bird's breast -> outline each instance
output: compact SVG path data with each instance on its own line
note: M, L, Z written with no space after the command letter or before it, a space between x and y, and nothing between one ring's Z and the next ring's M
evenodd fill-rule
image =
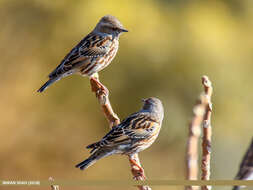
M89 58L89 60L85 66L84 64L84 68L80 70L82 75L86 75L90 76L95 73L100 71L109 65L115 56L117 52L119 44L118 40L117 39L113 39L115 40L112 40L108 47L106 47L104 48L108 48L107 53L104 55L100 57L97 57Z
M113 59L115 56L118 50L119 44L119 43L118 39L114 39L112 42L108 52L105 56L105 64L104 68L105 67L110 64Z

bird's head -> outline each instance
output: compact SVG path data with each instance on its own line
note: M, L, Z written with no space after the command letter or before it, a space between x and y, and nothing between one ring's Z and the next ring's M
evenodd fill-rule
M102 17L96 26L94 30L97 32L103 33L110 34L117 37L118 36L123 32L128 32L128 30L126 30L117 18L111 15L107 15L103 17Z
M154 114L160 122L162 122L164 115L164 109L162 103L159 99L154 97L149 97L151 98L142 99L143 103L144 101L143 110L148 111L152 114Z

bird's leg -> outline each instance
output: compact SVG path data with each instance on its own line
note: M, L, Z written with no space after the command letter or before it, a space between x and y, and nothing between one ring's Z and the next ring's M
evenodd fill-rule
M136 161L133 157L129 156L129 160L132 166L135 166L139 169L137 170L132 167L132 172L135 173L134 178L135 179L137 180L139 177L143 178L145 181L146 177L144 173L144 170Z
M90 78L91 85L92 91L96 93L96 96L103 95L108 96L109 94L109 90L99 81L99 77L97 73L95 74L93 74Z

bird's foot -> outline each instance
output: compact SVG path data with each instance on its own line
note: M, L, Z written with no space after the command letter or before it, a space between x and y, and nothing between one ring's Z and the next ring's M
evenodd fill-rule
M129 160L132 165L137 167L138 168L137 170L132 167L132 173L134 173L134 180L146 180L146 175L145 177L144 169L137 163L136 162L134 159L129 159Z
M145 176L144 172L136 172L135 170L135 176L132 178L137 181L140 180L146 180L146 176Z
M97 78L93 77L90 78L91 86L91 90L96 93L97 98L99 96L104 96L102 95L107 96L109 95L109 90L100 82L99 81Z

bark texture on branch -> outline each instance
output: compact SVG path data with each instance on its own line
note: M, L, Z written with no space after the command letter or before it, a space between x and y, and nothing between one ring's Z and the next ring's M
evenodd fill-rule
M102 111L104 114L109 123L110 128L119 124L120 124L120 120L116 114L114 112L110 103L109 96L109 92L108 94L104 93L101 89L101 87L96 81L91 78L90 81L92 93L93 92L95 93L100 105L101 105ZM97 77L97 81L99 80Z
M91 90L95 93L98 100L101 106L102 110L102 111L104 114L109 123L110 128L111 128L119 124L120 124L120 120L118 117L114 112L110 103L109 96L109 90L108 93L106 93L102 90L101 89L101 85L91 78L90 81L91 86ZM130 161L130 165L132 174L135 180L145 180L145 178L141 175L139 174L141 173L140 171L142 170L142 174L144 174L144 170L142 167L141 169L137 167ZM140 166L141 166L138 154L136 154L131 158ZM152 189L148 186L138 186L139 190L150 190ZM97 76L97 81L99 81L98 78Z
M195 105L193 109L193 117L189 125L189 131L187 144L186 151L186 179L189 180L197 180L198 178L198 171L199 167L198 162L198 156L199 154L198 149L198 145L199 139L201 132L201 126L202 122L209 126L210 122L208 123L209 120L211 115L209 111L207 113L207 108L211 108L210 99L212 91L210 89L211 84L207 77L203 75L202 79L202 83L204 87L204 91L200 96ZM197 186L186 186L185 189L188 190L197 190L200 188ZM206 158L210 161L206 156L208 154L205 154L205 160L204 162L206 167L211 165L207 163L209 162L206 162ZM205 151L211 149L208 149L206 145L208 144L206 140L204 146L206 147ZM209 174L209 169L205 168L205 172ZM210 135L211 134L209 131L206 135ZM208 137L208 139L212 138L208 136L204 136L206 137L204 138ZM206 174L204 175L207 176Z
M144 172L143 167L142 169L143 171L141 172L139 168L130 161L130 157L129 159L130 164L132 175L133 175L135 180L145 180L144 176L143 178ZM134 155L131 159L135 161L140 167L141 165L138 154L134 154ZM140 189L138 190L150 190L152 189L148 186L136 186Z
M205 107L205 111L203 123L203 129L202 148L202 162L201 169L202 171L201 180L210 180L210 170L211 150L211 138L212 134L211 119L212 107L211 98L213 90L211 81L209 80L207 76L203 76L202 79L202 83L204 87L205 95L205 100L206 104ZM211 190L212 186L207 186L207 185L200 188L203 190Z
M189 180L197 180L198 178L198 146L199 138L201 131L200 127L203 120L203 118L205 110L205 106L203 103L204 100L203 95L201 95L193 109L193 117L190 123L189 128L188 140L186 150L186 179ZM197 186L186 186L185 189L188 190L196 190L200 188Z

